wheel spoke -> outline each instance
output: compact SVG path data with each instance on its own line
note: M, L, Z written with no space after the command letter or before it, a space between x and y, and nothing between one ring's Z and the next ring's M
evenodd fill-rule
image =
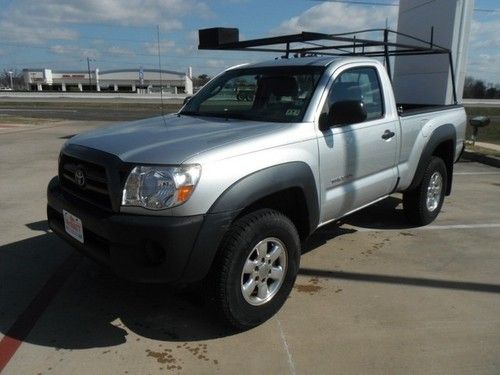
M251 277L242 287L242 291L245 296L248 297L253 293L257 284L257 282L252 278Z
M268 293L268 286L266 282L265 282L258 284L258 294L257 294L259 298L264 299L267 297Z
M273 263L278 259L281 254L283 250L282 247L274 243L271 251L269 255L271 260L271 263Z
M276 267L272 267L269 277L270 278L274 280L279 280L282 278L283 274L283 268L280 266Z
M266 242L262 242L254 249L256 249L258 258L266 257L268 248L268 243Z
M248 274L253 272L256 266L258 266L258 262L257 261L248 259L245 264L244 267L243 272L244 274Z

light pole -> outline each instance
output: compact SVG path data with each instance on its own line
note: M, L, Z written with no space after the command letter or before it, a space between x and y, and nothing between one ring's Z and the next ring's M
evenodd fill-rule
M10 78L10 86L13 91L13 80L12 75L13 77L13 71L8 71L7 73L9 74Z
M89 87L89 91L93 90L92 89L91 75L90 66L90 61L95 61L95 59L92 59L88 57L86 58L87 60L88 71Z

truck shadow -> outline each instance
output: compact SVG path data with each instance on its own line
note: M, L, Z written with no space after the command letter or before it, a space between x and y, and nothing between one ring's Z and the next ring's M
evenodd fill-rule
M237 333L220 322L211 306L195 288L190 289L159 284L143 284L130 282L116 277L111 272L78 254L51 232L0 247L1 270L6 270L0 290L0 333L32 344L63 349L77 349L115 346L132 340L139 341L141 337L170 342L187 342L212 339L233 335ZM68 257L76 257L76 267L54 285L51 276L59 272L58 265L63 264ZM30 224L31 228L44 232L46 224L39 222ZM48 286L56 289L53 300L49 295ZM22 264L37 264L37 267L27 267ZM40 313L40 319L33 317ZM30 332L30 324L35 324Z
M302 254L305 254L318 248L334 238L344 235L357 232L356 228L343 227L344 223L355 227L378 230L408 229L416 227L407 221L401 206L402 200L394 196L390 196L382 201L350 215L322 227L312 234L303 245Z
M74 255L74 250L49 231L46 220L26 225L38 235L24 240L0 246L0 257L3 283L0 287L0 300L9 302L0 304L0 333L37 345L66 349L78 349L115 346L131 340L138 340L142 337L169 342L187 342L212 339L234 335L239 332L227 327L219 321L211 303L205 297L204 288L199 285L188 288L173 287L161 284L145 284L133 283L116 277L110 271L79 255ZM382 229L393 228L406 228L402 212L396 209L401 200L392 197L374 206L346 218L341 222L361 227ZM48 301L44 307L32 306L32 311L21 311L36 302L47 287L47 281L68 256L77 256L77 266L73 271L59 280L54 298ZM335 237L356 232L356 229L342 227L335 223L326 226L314 233L304 245L303 254L312 251ZM34 313L38 310L42 316L33 322L34 326L32 330L22 321L23 317ZM16 331L11 328L21 324Z
M346 224L362 228L371 229L387 230L396 229L405 229L414 228L415 226L408 222L402 208L402 199L392 196L391 196L373 205L339 220L339 225Z

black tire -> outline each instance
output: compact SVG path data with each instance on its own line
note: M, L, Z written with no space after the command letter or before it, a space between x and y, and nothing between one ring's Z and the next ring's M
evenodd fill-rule
M447 171L445 163L441 158L433 156L429 161L426 167L424 175L421 182L415 189L403 193L403 207L406 217L411 223L419 226L423 226L428 224L435 220L439 213L442 207L447 187ZM431 180L437 173L442 181L439 197L436 197L436 206L429 208L427 202L429 185L431 184Z
M260 209L242 217L233 223L223 240L211 271L212 291L216 307L224 321L238 329L247 329L257 326L270 318L282 307L291 291L298 272L300 260L300 242L298 232L294 225L285 215L270 209ZM243 295L242 286L244 282L243 267L255 249L256 245L270 238L279 240L286 253L286 265L284 273L274 295L268 301L256 306L248 302L245 298L258 298ZM262 276L261 283L264 281L274 283L269 275L267 281ZM261 266L261 271L265 268Z

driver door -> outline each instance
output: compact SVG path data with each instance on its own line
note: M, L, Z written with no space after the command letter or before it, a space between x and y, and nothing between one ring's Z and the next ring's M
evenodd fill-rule
M399 142L397 128L399 120L387 118L384 108L384 98L376 66L364 66L345 70L338 75L331 87L321 115L328 115L332 104L341 101L362 101L367 115L363 122L335 125L323 131L319 130L318 143L320 163L321 195L322 202L321 223L326 222L342 216L391 193L396 185L397 178L396 167L396 155Z

